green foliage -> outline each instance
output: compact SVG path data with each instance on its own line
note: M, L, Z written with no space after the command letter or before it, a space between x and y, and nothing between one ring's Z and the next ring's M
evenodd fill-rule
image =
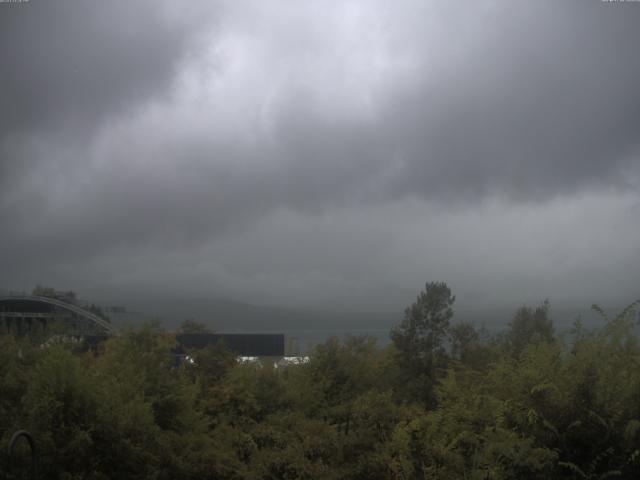
M446 283L438 282L426 283L424 291L420 292L415 302L405 310L404 318L398 327L393 329L390 336L398 352L398 361L402 368L402 383L406 386L408 394L412 397L420 400L429 406L433 406L434 402L433 389L435 385L437 369L443 367L445 363L445 352L443 341L448 333L449 323L453 315L452 307L455 299Z
M487 332L483 329L478 330L471 323L459 323L449 327L449 333L451 344L451 356L452 360L459 362L464 366L477 369L484 368L490 363L493 357L493 352L489 342L490 338Z
M188 352L193 361L177 365L171 352L175 345L175 337L151 323L106 341L97 352L86 353L66 344L42 346L8 336L0 337L0 479L14 478L7 470L6 446L12 433L22 427L34 434L40 451L40 478L65 479L328 479L571 479L640 478L640 344L636 337L633 309L626 309L595 331L576 327L571 344L554 338L546 302L538 310L520 309L501 343L465 323L449 326L453 298L444 284L432 284L408 311L402 326L395 331L399 341L384 349L368 338L332 339L314 349L309 363L280 369L240 363L222 344ZM422 374L429 366L431 405L403 383L412 369L409 360L416 358ZM402 350L403 340L424 350ZM443 341L448 334L448 352Z
M206 324L198 321L194 319L186 319L181 322L179 329L180 333L211 333L212 331Z
M546 342L552 342L555 340L553 323L549 316L550 308L549 300L545 300L542 304L534 309L526 306L520 307L508 327L507 338L515 355L519 355L529 343Z

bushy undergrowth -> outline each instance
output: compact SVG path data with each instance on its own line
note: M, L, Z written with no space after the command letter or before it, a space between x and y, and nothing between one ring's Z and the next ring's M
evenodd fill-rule
M175 367L172 352L176 337L151 325L113 337L96 351L82 352L77 345L41 347L26 340L0 336L0 466L8 479L6 446L12 433L21 428L31 431L39 445L39 478L88 479L565 479L640 478L640 346L633 330L632 310L589 332L578 326L566 339L557 338L539 311L519 311L506 333L495 337L483 335L471 326L445 326L449 348L422 342L423 349L410 350L423 371L416 371L410 357L394 343L383 349L367 338L333 339L315 349L308 364L277 369L238 363L221 345L191 352L196 362ZM410 328L395 333L412 335Z

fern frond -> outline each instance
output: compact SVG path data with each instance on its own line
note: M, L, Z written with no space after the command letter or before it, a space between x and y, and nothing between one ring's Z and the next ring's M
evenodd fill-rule
M634 312L640 303L640 300L637 300L629 305L625 308L616 316L616 320L623 319L625 318L633 312Z
M621 474L623 473L619 470L613 470L604 473L598 477L599 480L603 480L610 477L623 475Z
M595 411L591 410L587 410L587 412L590 416L598 421L607 431L608 434L610 429L609 424L598 414Z
M568 425L567 430L572 430L570 429L576 428L582 426L582 422L581 420L577 420L572 422Z
M613 455L614 451L613 447L610 447L601 452L591 461L589 465L589 470L594 473L596 469L599 464L607 457L609 457Z
M599 314L606 322L609 322L609 320L608 316L600 306L596 304L592 304L591 309L592 310Z
M575 464L571 462L565 462L559 461L557 465L567 468L575 473L577 473L582 478L588 478L586 473Z

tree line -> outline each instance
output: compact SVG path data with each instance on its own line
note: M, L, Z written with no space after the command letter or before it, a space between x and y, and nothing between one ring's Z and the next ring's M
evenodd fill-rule
M308 363L278 369L241 363L221 344L188 353L195 360L177 365L171 350L176 346L175 336L152 322L109 339L93 351L76 344L42 345L32 339L0 335L0 478L20 478L26 467L25 450L8 459L6 446L14 431L25 428L37 439L39 479L328 479L640 479L640 345L634 329L635 303L614 318L604 316L601 328L587 330L578 321L567 335L557 335L551 320L549 303L519 309L503 333L491 334L470 324L452 322L455 297L445 283L428 283L390 334L392 342L383 348L370 338L331 339L315 348Z

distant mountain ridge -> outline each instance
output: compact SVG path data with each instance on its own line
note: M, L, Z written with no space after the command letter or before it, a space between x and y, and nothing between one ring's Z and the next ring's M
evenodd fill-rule
M137 321L155 318L161 320L166 328L177 328L184 319L193 319L203 323L217 331L272 331L323 328L328 329L334 328L339 329L351 328L358 329L381 328L390 328L402 318L401 313L377 312L359 312L327 311L255 305L247 303L223 299L155 299L153 300L134 300L124 303L128 309L140 312Z
M258 305L230 299L216 298L159 297L119 295L108 299L86 295L82 297L100 305L121 305L129 312L137 312L112 319L116 326L133 325L152 319L160 319L165 328L174 330L186 319L193 319L205 324L216 332L284 332L306 330L334 331L344 333L352 331L356 334L375 330L380 336L384 330L389 331L402 320L404 306L396 311L381 311L375 312L331 310L330 306L326 309L285 307ZM470 322L477 326L484 326L490 331L497 331L506 327L519 305L494 307L484 306L454 306L454 324L461 321ZM558 332L567 330L579 314L586 326L600 326L602 320L589 309L590 305L572 306L557 306L551 300L551 317ZM608 312L615 316L615 309L607 308ZM7 288L0 291L8 293Z

